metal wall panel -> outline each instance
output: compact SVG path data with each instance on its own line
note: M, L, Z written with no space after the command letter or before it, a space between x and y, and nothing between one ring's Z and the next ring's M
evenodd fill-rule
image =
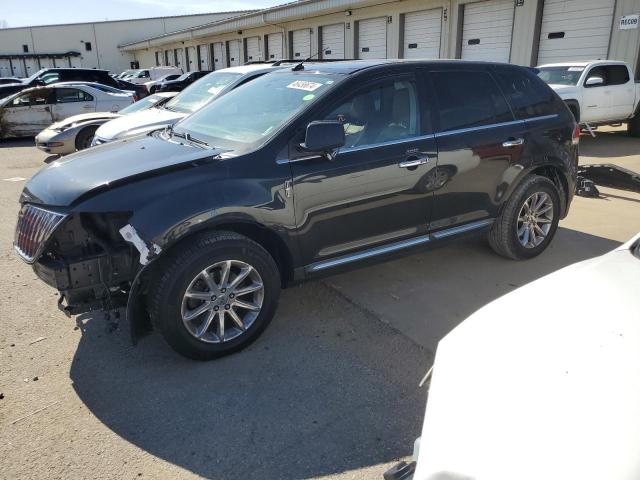
M442 8L407 13L404 16L403 45L403 58L439 58L442 27Z
M464 5L461 59L509 62L510 57L514 10L514 0L487 0Z
M615 4L615 0L545 0L544 4L538 51L538 64L607 58Z

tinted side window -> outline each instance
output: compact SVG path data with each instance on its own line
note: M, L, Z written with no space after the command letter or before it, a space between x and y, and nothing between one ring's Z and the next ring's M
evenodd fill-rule
M608 85L620 85L625 84L629 81L629 77L628 70L624 65L612 65L606 67L608 80Z
M514 120L513 116L500 90L488 73L477 71L438 71L430 73L438 102L439 131L443 131L474 127Z
M79 102L92 101L93 97L89 94L83 91L77 89L69 88L60 88L56 90L57 103L64 103Z
M557 99L551 89L541 80L536 76L515 68L507 69L495 69L494 74L498 83L506 96L512 107L517 119L523 119L550 114L557 113L556 103Z
M419 118L420 120L418 93L415 81L398 80L380 83L357 92L346 99L324 116L324 120L337 120L344 124L345 136L345 147L351 147L371 145L416 136L420 134Z

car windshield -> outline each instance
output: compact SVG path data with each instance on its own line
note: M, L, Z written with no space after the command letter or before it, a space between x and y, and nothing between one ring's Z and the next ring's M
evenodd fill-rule
M183 113L192 113L194 112L217 96L225 87L241 77L241 73L236 73L219 71L209 74L195 82L172 99L165 105L165 108L172 111Z
M585 68L581 66L555 66L553 67L539 67L538 77L548 84L563 85L577 85L580 77Z
M153 107L155 105L166 97L161 96L157 95L151 95L139 100L132 104L118 111L119 114L127 114Z
M285 73L275 72L260 77L233 90L175 125L174 131L178 134L182 133L206 142L212 146L237 150L245 150L258 147L274 135L289 120L304 109L314 103L335 85L341 77L335 75L287 72Z

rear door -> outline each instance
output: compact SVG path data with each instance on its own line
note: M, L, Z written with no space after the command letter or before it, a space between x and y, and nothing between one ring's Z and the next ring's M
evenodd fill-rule
M300 247L305 264L311 264L310 274L330 267L326 260L350 255L386 244L407 241L419 237L425 242L433 198L432 181L437 161L435 142L425 113L423 95L416 77L411 73L389 76L379 80L354 80L308 120L338 120L344 124L346 145L339 149L333 161L320 158L305 158L305 154L297 151L295 145L304 139L295 138L292 143L290 158Z
M611 108L612 118L621 120L631 117L634 112L635 86L635 81L630 77L628 69L626 65L611 65L606 67L608 71L608 82L611 89Z
M55 88L55 102L52 107L53 118L56 122L77 114L92 112L96 110L96 100L92 95L77 88Z
M39 132L53 123L53 119L51 106L52 98L52 89L41 89L39 90L22 94L13 99L9 104L2 109L3 121L2 130L0 130L0 136L8 137L15 136L33 136L38 134Z
M436 134L438 153L438 179L431 228L437 238L438 232L460 226L465 229L484 226L497 216L501 202L508 186L508 171L516 176L520 169L521 154L526 138L526 127L524 121L516 121L504 97L495 81L486 68L467 66L435 69L428 74L437 103Z

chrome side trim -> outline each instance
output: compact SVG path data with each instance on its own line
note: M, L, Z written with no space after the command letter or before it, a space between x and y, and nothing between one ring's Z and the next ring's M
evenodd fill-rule
M366 149L382 147L419 141L433 139L435 138L435 133L426 135L411 137L372 144L354 147L342 148L338 149L338 153L345 153L363 150Z
M377 247L361 252L315 263L305 268L306 272L316 272L377 256L428 243L433 240L437 240L458 234L481 228L492 224L494 219L485 219L459 226L439 231L433 234L417 237L407 240L396 242L389 245Z
M477 221L455 227L439 231L430 235L435 239L439 239L444 238L461 233L481 228L492 224L495 221L492 219L486 219Z
M436 138L440 137L447 136L476 131L496 128L500 127L516 125L520 124L524 125L526 121L522 120L516 120L512 121L499 123L459 129L440 132L435 134Z
M559 117L558 116L558 114L549 114L551 115L547 115L529 118L530 119L525 119L526 122L538 121L551 119Z
M329 260L313 264L305 269L309 272L316 272L322 270L365 259L379 255L396 251L406 248L426 243L430 241L430 237L427 235L407 240L398 242L385 246L377 247L366 251Z

